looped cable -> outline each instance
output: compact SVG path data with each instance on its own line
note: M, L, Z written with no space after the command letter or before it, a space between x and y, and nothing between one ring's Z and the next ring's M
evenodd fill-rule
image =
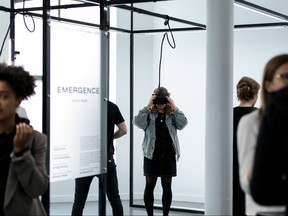
M172 44L169 39L169 35L166 31L164 34L161 42L160 54L159 71L159 77L158 88L162 87L161 86L160 84L161 78L161 70L163 51L163 46L165 38L167 38L168 43L171 48L174 49L176 48L176 45L174 37L170 27L169 21L169 17L168 15L164 22L165 27L167 24L168 26L168 27L170 34L172 38Z
M25 0L23 0L23 21L25 26L28 31L32 33L33 32L35 31L35 23L34 19L32 15L29 15L27 11L25 11ZM27 25L26 18L26 17L30 17L33 23L32 29L31 31Z
M24 24L27 30L32 33L33 32L35 31L35 22L33 16L28 14L26 10L25 12L25 0L23 0L23 18ZM11 22L14 22L15 18L18 13L17 11L14 15L13 19L10 23L7 30L2 43L0 51L0 56L2 55L3 49L9 33L11 29ZM33 26L32 30L29 29L26 22L26 18L25 18L26 16L30 16L32 20L33 24Z

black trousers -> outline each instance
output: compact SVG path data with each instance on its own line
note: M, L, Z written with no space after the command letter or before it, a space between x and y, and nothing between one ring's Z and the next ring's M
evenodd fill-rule
M119 195L118 182L116 169L116 165L114 159L110 159L112 160L108 160L108 168L106 177L107 181L107 185L106 192L108 199L112 208L113 214L115 216L123 216L123 208L121 200ZM75 186L74 201L72 209L72 216L82 216L84 207L85 205L89 190L92 181L95 176L87 176L89 177L84 177L75 179Z

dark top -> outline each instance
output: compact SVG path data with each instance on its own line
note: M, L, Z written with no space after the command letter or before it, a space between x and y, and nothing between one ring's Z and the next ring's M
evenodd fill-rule
M114 137L114 135L115 125L119 124L125 121L117 105L109 101L108 102L108 108L107 115L108 113L107 124L107 143L108 159L113 157L115 151L113 143Z
M0 134L0 204L1 208L0 211L0 215L4 215L3 208L4 203L4 199L6 184L7 179L11 160L10 154L12 153L13 149L13 140L15 133L16 128L14 128L14 130L10 133L9 134L5 133ZM16 124L23 122L29 124L29 120L28 119L20 118L17 113L16 116Z
M156 118L155 120L156 136L155 147L152 160L145 157L144 158L144 175L147 176L168 177L172 177L177 175L177 171L176 162L175 151L173 147L172 142L173 142L170 136L167 125L165 121L166 117L165 114L159 113L158 113Z
M259 132L256 149L255 150L255 157L252 177L250 185L251 189L251 193L255 201L263 205L286 205L288 208L288 186L287 182L288 166L288 87L268 95L267 100L260 127Z
M159 113L156 119L156 136L155 149L153 155L153 157L162 157L165 155L169 155L169 156L173 155L175 158L175 152L172 145L172 140L169 133L167 126L165 122L165 118L166 118L165 114Z

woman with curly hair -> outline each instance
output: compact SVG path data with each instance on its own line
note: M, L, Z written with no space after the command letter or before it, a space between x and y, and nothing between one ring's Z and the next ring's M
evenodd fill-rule
M21 118L16 112L22 101L35 94L35 84L34 77L29 74L23 67L10 65L4 63L0 63L0 215L47 215L40 200L39 196L45 193L49 180L46 169L46 136L34 130L29 124L29 120L25 118Z
M172 177L177 176L176 167L176 161L180 156L180 148L177 134L177 130L182 130L187 124L187 120L183 112L178 109L170 96L167 89L163 87L155 89L147 105L139 111L138 115L134 117L133 124L144 130L145 136L142 144L144 159L144 176L146 176L146 184L144 194L144 200L145 206L148 216L153 216L154 190L158 177L160 177L163 191L162 197L163 215L166 216L169 212L172 200L172 189L171 191Z

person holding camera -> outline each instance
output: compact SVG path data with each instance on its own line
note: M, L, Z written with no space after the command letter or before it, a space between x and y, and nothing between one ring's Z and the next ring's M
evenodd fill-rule
M163 215L166 216L169 212L172 200L172 191L171 187L172 183L172 177L177 176L176 162L176 158L179 159L180 155L180 148L177 134L177 130L181 130L188 124L187 119L184 114L175 104L170 95L165 87L158 87L153 93L146 107L140 110L133 120L133 124L144 130L145 136L142 144L144 159L144 175L146 178L146 184L144 194L144 200L145 206L148 216L153 216L154 190L158 177L160 177L163 191L162 198Z

